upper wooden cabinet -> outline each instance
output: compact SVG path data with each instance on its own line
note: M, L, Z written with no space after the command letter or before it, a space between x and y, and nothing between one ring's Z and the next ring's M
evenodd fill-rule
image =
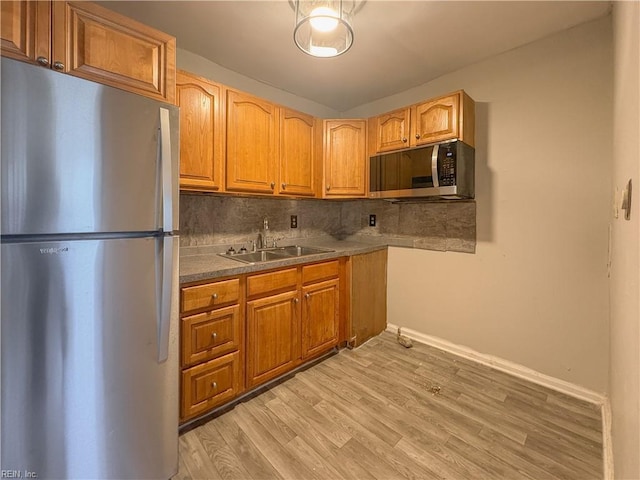
M229 89L227 93L226 176L226 191L262 193L272 194L276 192L278 148L278 109L274 104L253 96Z
M175 38L90 2L40 1L2 1L2 54L15 59L34 63L66 73L175 104Z
M381 152L397 150L410 146L410 108L402 108L370 119L369 124L369 128L370 142L374 142L373 148L373 152Z
M280 108L280 128L279 175L278 194L283 195L289 195L316 196L316 162L319 130L317 126L317 121L314 117L286 108Z
M178 71L176 84L177 104L180 108L180 188L184 190L213 191L221 192L223 183L224 146L223 125L222 86L183 71Z
M457 139L475 147L475 103L463 90L447 95L377 116L369 119L369 132L370 138L369 151L371 155L378 153L431 144L443 141Z
M38 58L49 63L51 44L51 2L45 1L1 1L0 6L0 32L1 42L0 46L2 55L8 57L23 61L36 63Z
M323 198L332 198L364 197L366 193L366 165L367 161L366 140L367 120L324 120L324 171Z

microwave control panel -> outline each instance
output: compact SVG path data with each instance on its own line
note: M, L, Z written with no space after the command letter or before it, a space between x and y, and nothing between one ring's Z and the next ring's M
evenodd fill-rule
M440 186L456 186L456 162L455 151L452 149L447 149L444 157L440 160L439 171L439 182Z

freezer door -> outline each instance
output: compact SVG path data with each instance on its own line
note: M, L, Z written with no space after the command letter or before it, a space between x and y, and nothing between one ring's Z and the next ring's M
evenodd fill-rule
M117 89L3 57L1 73L1 226L3 235L29 235L40 234L177 230L178 160L179 155L178 108ZM171 208L172 225L168 225L162 210L165 206ZM169 194L173 195L174 202L166 202ZM162 160L170 168L162 168Z
M177 471L178 411L177 288L172 288L173 302L166 361L159 361L159 337L163 262L164 237L149 238L2 244L1 365L1 468L3 472L31 472L41 478L168 479ZM175 282L178 270L174 267L172 274Z

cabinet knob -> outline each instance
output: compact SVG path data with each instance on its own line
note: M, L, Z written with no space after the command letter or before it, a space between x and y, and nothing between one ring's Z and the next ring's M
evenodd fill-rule
M416 133L415 136L416 139L419 139L420 138L420 134Z
M329 185L326 186L326 191L329 191L331 188L331 186Z
M214 390L217 389L217 384L214 380L212 383L211 381L211 386Z
M293 298L292 301L294 304L297 304L299 301L297 297L295 298Z
M286 183L282 183L282 189L285 190L286 188Z
M217 293L213 293L211 296L214 301L218 299L218 295Z
M218 333L214 332L211 335L212 339L215 341L217 338L217 334Z
M305 299L309 300L311 297L312 296L308 293L307 293L304 295Z
M402 140L403 143L406 143L408 139L405 137L403 137Z
M270 186L273 191L275 187L275 182L271 182Z
M36 61L39 65L47 67L48 65L49 67L49 63L48 59L42 56L39 56Z
M65 66L62 62L56 61L53 65L54 69L61 71L64 70Z

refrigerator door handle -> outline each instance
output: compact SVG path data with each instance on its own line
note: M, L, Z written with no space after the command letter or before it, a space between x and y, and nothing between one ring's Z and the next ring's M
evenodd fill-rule
M173 194L173 166L171 144L171 138L169 109L160 107L160 157L162 180L162 195L163 221L162 230L165 232L172 232L177 229L174 225L173 216L174 203Z
M173 274L177 251L174 246L177 237L169 236L165 236L158 239L162 242L162 254L160 302L160 307L158 313L158 337L157 339L158 363L162 363L166 361L168 357L171 319L173 310L174 275Z

